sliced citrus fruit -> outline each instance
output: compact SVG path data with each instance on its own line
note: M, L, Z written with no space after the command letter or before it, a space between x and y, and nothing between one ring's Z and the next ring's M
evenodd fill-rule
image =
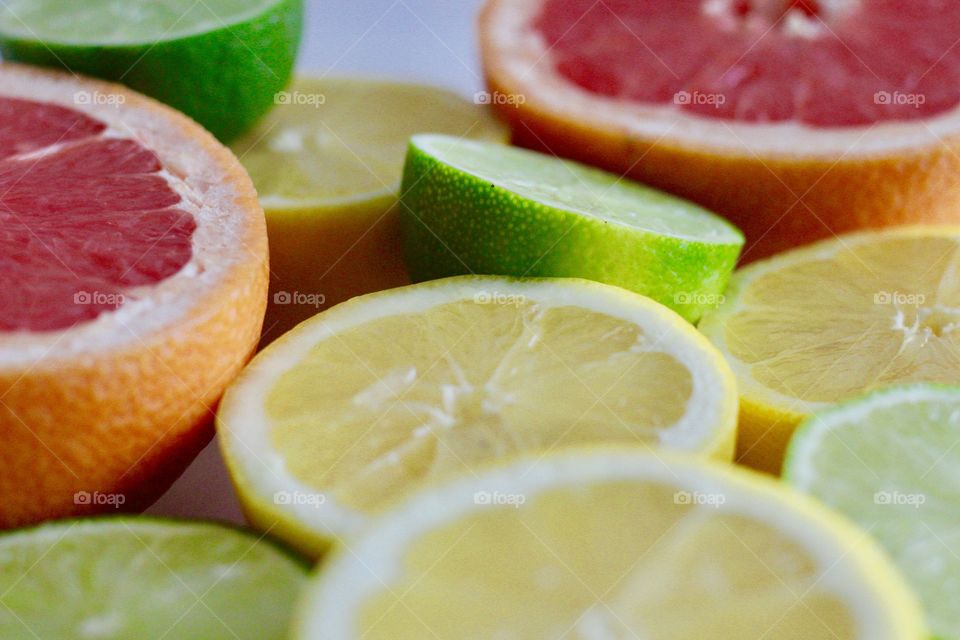
M666 308L629 291L575 279L516 280L460 276L355 298L307 321L259 354L226 394L218 412L218 431L227 462L252 523L274 532L313 556L322 551L333 537L353 533L374 515L419 485L515 453L580 443L625 442L667 447L730 460L733 448L737 398L732 378L720 355L688 324Z
M210 410L255 346L262 322L267 286L267 249L263 216L250 180L234 157L201 128L174 111L119 86L4 63L0 68L0 275L0 435L4 444L0 475L0 528L99 509L138 508L161 493L211 435ZM82 92L111 98L103 103L78 105L74 97ZM110 504L75 499L77 492L112 495Z
M606 0L488 0L480 20L482 56L494 103L513 124L518 142L598 165L689 198L728 217L747 234L747 261L844 231L909 223L960 221L960 50L953 45L960 27L960 11L946 11L939 0L912 1L909 17L898 0Z
M757 640L762 638L900 640L925 638L919 607L892 565L865 534L810 500L752 472L630 451L599 448L521 460L421 492L374 523L360 538L343 545L315 576L296 611L293 637L300 639L397 638L607 638Z
M58 0L5 0L0 7L0 50L5 58L45 66L53 66L122 83L169 104L186 113L221 139L230 139L247 130L274 105L275 94L288 84L299 45L303 7L301 0L86 0L77 3ZM101 98L94 93L89 100Z
M850 234L752 264L734 274L723 306L705 316L699 327L725 355L737 375L741 397L739 458L753 466L770 471L778 471L787 442L797 424L810 414L877 387L906 382L953 382L960 379L960 283L957 276L960 259L960 228L929 226Z
M264 341L272 340L321 310L355 296L410 283L400 254L399 227L396 204L407 141L412 134L429 131L488 140L506 140L507 130L493 118L488 109L470 103L455 94L435 87L366 79L300 77L280 99L280 103L257 128L231 145L253 178L266 213L271 249L271 297L264 329Z
M789 447L784 470L785 479L794 486L838 510L866 530L881 543L913 586L925 606L930 629L938 639L960 639L960 525L957 515L960 511L960 478L960 388L920 384L884 389L817 414L800 425Z
M5 640L70 639L122 640L132 638L176 638L186 640L280 640L287 637L290 614L307 574L304 564L260 536L214 524L138 517L65 521L0 535L0 634Z
M620 286L654 298L693 322L720 299L743 243L743 235L727 222L690 203L618 177L571 162L507 146L434 135L420 135L411 140L404 172L401 219L405 258L415 281L471 273L518 276L581 277Z

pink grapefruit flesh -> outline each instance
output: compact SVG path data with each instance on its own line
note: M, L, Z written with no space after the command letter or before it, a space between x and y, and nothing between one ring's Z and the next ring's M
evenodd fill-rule
M793 121L822 128L867 125L881 122L919 120L950 111L960 105L960 47L955 46L960 29L960 11L940 0L553 0L544 0L531 27L543 37L556 73L589 92L630 102L674 106L681 111L711 118L752 123Z
M161 174L162 166L157 155L134 140L105 137L106 125L94 118L64 106L21 99L0 98L0 272L5 284L0 290L0 331L43 331L65 329L120 307L129 288L154 284L178 272L192 257L191 239L197 224L191 214L175 207L182 199Z

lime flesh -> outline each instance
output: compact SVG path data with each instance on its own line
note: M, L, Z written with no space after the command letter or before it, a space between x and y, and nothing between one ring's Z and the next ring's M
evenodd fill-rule
M286 637L289 613L306 575L305 566L269 542L236 529L211 524L168 521L149 518L112 518L97 520L66 521L0 536L0 635L4 640L69 639L113 640L175 638L182 640L279 640Z

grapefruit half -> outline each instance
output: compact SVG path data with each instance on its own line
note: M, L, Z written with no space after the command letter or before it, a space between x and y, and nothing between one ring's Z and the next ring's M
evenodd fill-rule
M517 142L605 167L686 197L727 216L747 233L746 261L821 238L860 228L960 220L960 47L955 46L960 27L960 11L932 0L834 0L489 0L479 18L483 58L493 103L512 124Z
M0 528L97 511L142 508L161 493L209 438L211 409L257 343L264 313L268 269L264 218L250 180L234 156L197 125L171 109L119 86L5 63L0 71L0 400Z

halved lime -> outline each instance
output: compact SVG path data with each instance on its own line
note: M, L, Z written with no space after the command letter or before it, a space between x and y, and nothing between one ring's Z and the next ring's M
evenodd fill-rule
M248 129L275 104L275 95L288 84L299 44L303 9L301 0L85 0L76 3L63 0L4 0L0 5L0 50L5 58L39 65L62 67L71 71L118 81L180 109L222 139L229 139Z
M0 539L0 635L4 640L69 639L126 640L131 638L193 640L279 640L286 637L290 611L305 578L306 566L264 538L233 528L207 523L129 517L66 521L2 535Z
M468 273L525 276L581 277L623 287L648 296L676 310L688 320L696 321L705 309L718 304L744 241L742 234L726 221L691 203L600 170L516 148L437 135L413 136L409 147L401 192L401 225L404 253L414 281Z
M839 510L879 540L914 587L923 602L932 631L940 638L960 639L960 445L960 388L924 384L887 388L815 415L801 424L788 449L784 475L791 484Z

